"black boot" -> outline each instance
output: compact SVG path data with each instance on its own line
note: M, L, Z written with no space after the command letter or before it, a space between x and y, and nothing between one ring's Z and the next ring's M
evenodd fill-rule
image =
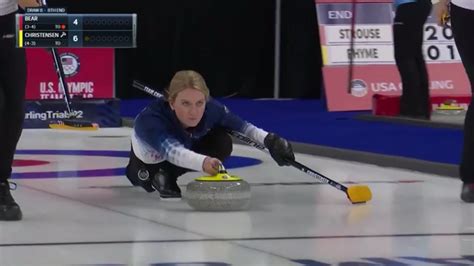
M0 221L17 221L22 219L22 213L20 208L13 198L10 192L10 186L8 182L6 181L1 181L0 184Z
M160 198L165 199L181 199L181 191L178 185L177 184L177 177L174 177L161 170L158 173L156 173L152 180L153 187L160 193Z
M133 169L136 171L131 170L131 167L127 166L126 171L126 176L133 186L139 186L146 190L149 193L154 192L155 190L152 185L152 180L151 180L149 171L145 167L138 169Z
M465 202L472 203L474 203L474 183L469 184L465 183L463 183L461 195L461 199Z

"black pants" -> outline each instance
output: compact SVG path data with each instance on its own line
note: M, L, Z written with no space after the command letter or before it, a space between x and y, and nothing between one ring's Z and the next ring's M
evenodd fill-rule
M394 21L393 29L395 60L400 74L403 87L403 91L400 104L400 114L408 116L429 118L430 113L429 86L428 74L422 51L424 25L430 13L432 5L430 0L420 0L416 2L403 4L398 7Z
M24 49L19 48L15 48L15 14L0 16L0 139L1 143L0 148L0 182L4 181L10 177L12 169L13 158L17 144L21 134L24 120L24 103L26 80L26 58Z
M155 164L147 164L137 158L132 148L130 155L129 163L126 169L126 175L133 185L142 187L150 193L154 190L151 186L151 178L156 175L160 171L165 171L170 178L176 179L185 173L193 170L180 167L173 164L167 161L165 161ZM211 130L208 134L194 144L192 150L198 153L219 159L219 160L223 161L231 155L233 146L231 136L223 129L217 128Z
M474 11L451 5L451 22L456 45L471 84L471 91L474 91L474 15ZM460 176L464 183L474 183L474 105L473 107L474 98L472 98L466 116L464 127L464 141L461 164L460 165Z

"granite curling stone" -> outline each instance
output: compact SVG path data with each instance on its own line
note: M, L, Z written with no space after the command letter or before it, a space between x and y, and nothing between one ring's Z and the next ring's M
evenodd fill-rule
M250 185L244 180L236 176L232 176L225 172L221 172L214 176L204 176L196 179L188 184L184 196L185 202L195 210L204 211L234 211L246 209L249 206L251 194L250 189Z

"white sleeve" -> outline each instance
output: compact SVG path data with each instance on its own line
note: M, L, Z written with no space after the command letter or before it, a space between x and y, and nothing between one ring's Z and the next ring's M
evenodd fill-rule
M203 163L206 156L195 152L191 150L184 147L181 143L168 139L166 139L163 144L163 146L165 149L165 156L168 161L173 164L182 167L199 171L203 171Z
M202 172L203 161L207 157L186 148L179 142L172 138L165 139L160 146L162 147L161 151L158 151L145 141L139 138L134 131L132 135L132 143L133 149L137 157L145 163L150 164L155 164L166 160L175 165L182 167Z
M264 140L265 138L268 134L268 132L264 130L257 127L250 123L247 123L243 129L243 134L260 144L264 146Z

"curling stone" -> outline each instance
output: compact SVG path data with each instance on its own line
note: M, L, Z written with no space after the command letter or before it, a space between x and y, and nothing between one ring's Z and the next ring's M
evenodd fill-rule
M233 211L246 209L249 205L251 196L250 189L250 185L245 181L239 177L230 175L224 170L213 176L205 176L198 178L187 184L186 191L184 194L184 198L188 205L192 207L193 209L203 211Z
M450 100L448 100L441 104L440 105L439 107L434 109L432 113L434 114L445 115L458 115L465 114L466 112L466 110L461 106L454 101Z

